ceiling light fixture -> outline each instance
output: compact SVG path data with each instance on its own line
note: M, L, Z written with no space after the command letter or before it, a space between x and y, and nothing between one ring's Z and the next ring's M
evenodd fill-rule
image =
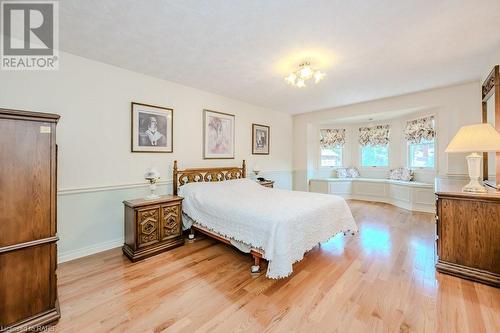
M309 62L305 62L300 64L298 69L285 77L285 81L289 84L301 88L306 86L306 80L314 79L314 83L319 83L325 76L326 74L318 70L312 69Z

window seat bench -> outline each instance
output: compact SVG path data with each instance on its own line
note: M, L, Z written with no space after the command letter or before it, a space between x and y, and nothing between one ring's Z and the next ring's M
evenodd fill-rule
M309 180L309 191L313 192L338 195L347 199L351 199L382 202L391 204L408 210L433 213L435 212L435 202L434 185L432 184L413 181L406 181L386 179L366 178L317 178Z

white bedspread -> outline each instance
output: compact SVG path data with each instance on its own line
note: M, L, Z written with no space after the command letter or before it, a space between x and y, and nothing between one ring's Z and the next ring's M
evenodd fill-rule
M267 273L268 278L281 278L289 276L292 272L292 264L302 259L304 254L320 242L324 242L338 233L345 231L357 231L357 226L347 204L343 198L333 195L283 190L266 188L249 179L240 179L220 182L189 183L179 188L179 195L184 197L183 212L200 225L218 234L263 250L265 259L269 262Z

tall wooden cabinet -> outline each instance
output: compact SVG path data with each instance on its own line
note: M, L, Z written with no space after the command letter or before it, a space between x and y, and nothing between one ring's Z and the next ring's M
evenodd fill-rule
M57 263L56 196L56 125L60 116L54 114L50 114L0 109L0 331L28 331L34 327L46 325L60 318L60 314L57 299L56 267Z

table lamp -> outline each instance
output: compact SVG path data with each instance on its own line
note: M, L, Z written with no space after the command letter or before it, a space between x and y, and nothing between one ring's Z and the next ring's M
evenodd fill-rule
M486 188L479 183L480 173L480 168L482 156L477 152L495 152L500 151L500 135L490 123L484 123L480 124L475 124L461 127L449 144L444 152L451 153L472 153L466 157L468 166L468 170L470 181L462 190L464 192L478 192L476 193L486 192Z
M158 171L153 168L149 168L151 169L148 169L144 176L144 177L150 184L150 194L144 198L147 200L151 200L158 199L160 196L155 193L157 180L158 181L160 179L160 175Z
M256 164L253 169L253 171L255 174L257 176L261 170L260 166L257 164Z

